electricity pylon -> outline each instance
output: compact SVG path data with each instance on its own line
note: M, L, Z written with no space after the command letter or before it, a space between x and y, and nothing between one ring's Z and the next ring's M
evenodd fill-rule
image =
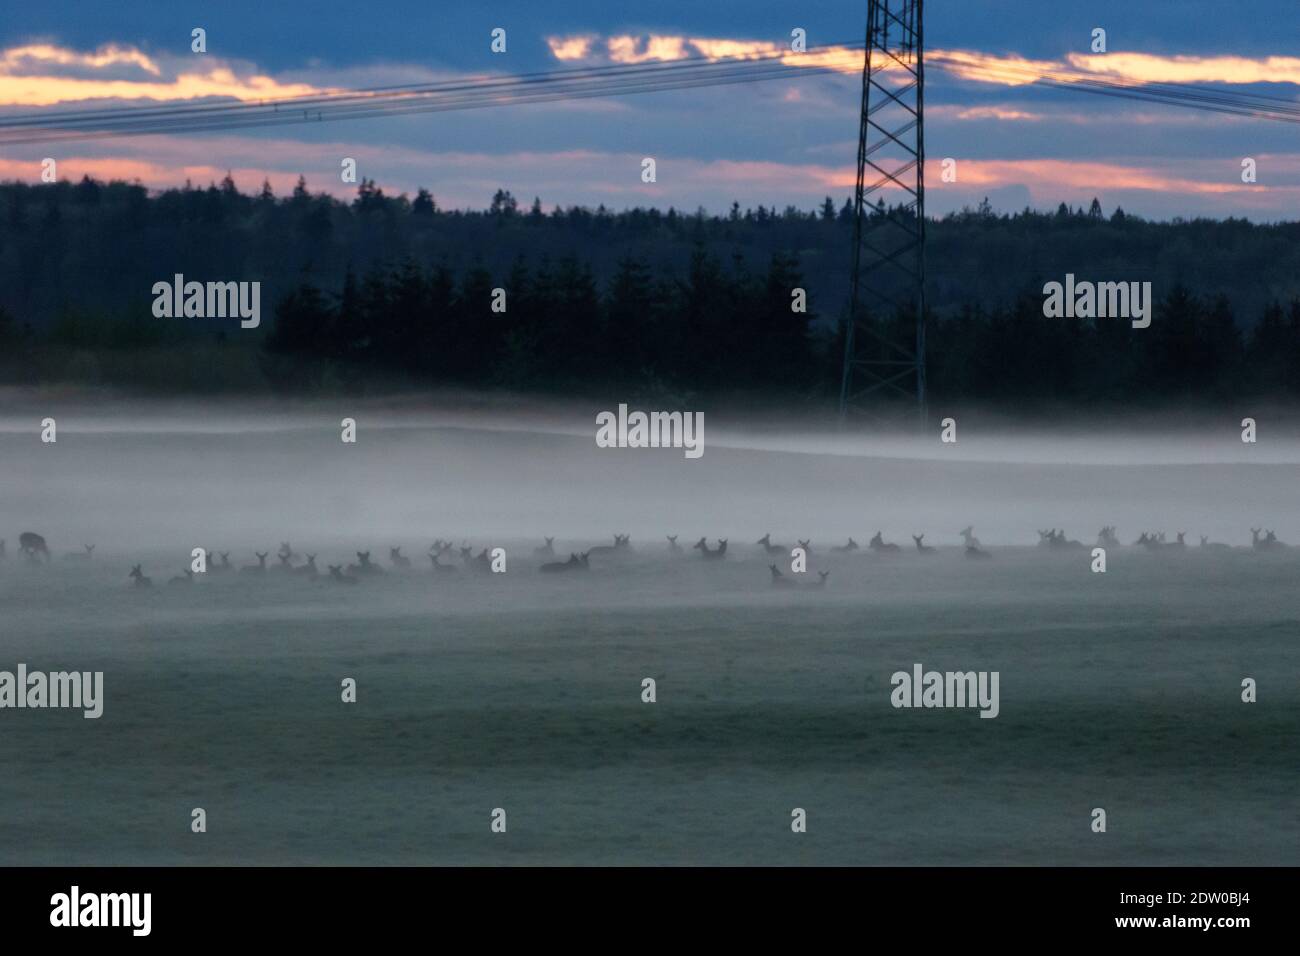
M889 407L883 398L901 395L914 404L923 424L926 417L925 302L925 247L922 0L869 0L854 205L854 241L849 309L844 328L844 354L840 400L841 420L858 415L878 417ZM897 190L898 201L890 203L886 190Z

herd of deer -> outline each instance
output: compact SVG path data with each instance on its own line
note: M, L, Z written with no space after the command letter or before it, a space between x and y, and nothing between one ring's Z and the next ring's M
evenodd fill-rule
M279 564L267 566L268 552L254 552L257 563L234 568L227 552L203 551L205 572L220 575L236 572L243 577L284 574L355 586L362 578L383 574L385 569L371 560L371 551L356 551L357 564L327 565L328 575L320 575L314 554L299 555L286 541L276 554ZM583 552L571 552L567 559L559 560L552 537L546 537L544 545L532 549L535 558L558 558L540 564L538 571L548 574L587 571L591 555L615 557L633 552L630 534L614 534L613 544L594 546ZM475 554L472 547L437 539L427 553L434 574L461 571L490 572L493 564L487 547ZM45 538L29 531L19 536L19 548L29 564L44 564L53 560ZM1151 551L1188 551L1184 532L1177 532L1175 541L1167 542L1165 532L1143 532L1133 544ZM806 588L823 589L830 572L819 572L818 580L805 583L783 573L775 564L769 564L771 586L780 589ZM1039 547L1051 550L1075 551L1087 547L1079 541L1068 539L1062 529L1039 529ZM1270 552L1288 548L1271 530L1252 528L1251 551ZM725 559L729 540L720 538L713 548L703 536L692 546L706 562ZM959 531L967 559L990 559L970 526ZM791 556L792 548L772 541L769 532L754 543L765 555ZM879 530L869 540L867 548L878 554L900 554L903 549L897 544L884 541ZM1115 526L1105 526L1097 536L1098 547L1121 548ZM389 548L389 563L394 570L410 570L413 562L397 547ZM151 587L152 581L136 563L128 576L135 587ZM92 561L95 545L84 545L84 551L64 554L64 561ZM196 572L189 568L169 579L168 585L191 585ZM916 553L935 556L937 549L924 543L924 535L912 535ZM1229 551L1232 546L1200 536L1200 550ZM851 536L845 544L829 548L832 554L848 554L861 549ZM676 535L668 535L667 550L670 555L685 555ZM812 556L811 540L796 541L806 558ZM0 538L0 562L7 557L5 540Z

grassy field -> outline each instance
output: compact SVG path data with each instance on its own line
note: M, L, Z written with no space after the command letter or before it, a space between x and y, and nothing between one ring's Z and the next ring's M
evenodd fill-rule
M60 412L60 442L43 447L23 422L0 428L0 522L10 555L0 566L0 669L104 671L104 715L96 721L68 711L0 709L0 864L254 863L1292 864L1300 839L1295 790L1300 751L1300 551L1252 553L1247 528L1263 524L1296 541L1298 466L1273 444L1270 464L1195 460L1202 448L1129 464L856 456L713 444L697 463L671 449L645 454L597 451L590 437L456 426L375 428L363 414L358 445L341 447L333 421L238 423L186 408L171 423L91 420ZM212 576L190 587L168 585L196 546L229 551L236 567L287 538L325 567L401 544L416 566L346 588L277 574ZM1000 716L981 720L975 710L902 710L890 706L890 675L920 662L926 669L1000 672ZM1091 574L1088 550L1052 554L1032 546L1036 529L1062 525L1086 543L1108 522L1129 542L1144 528L1205 534L1238 545L1228 552L1111 549L1107 574ZM757 536L814 537L811 570L832 572L824 592L774 592ZM423 554L436 536L507 548L505 575L432 575ZM634 555L592 557L587 575L539 575L532 549L549 533L563 556L617 531L632 533ZM851 534L863 544L878 527L899 543L924 530L937 555L830 555L821 549ZM702 534L731 537L726 562L669 556L662 535L677 534L686 545ZM46 533L56 560L30 568L14 553L19 530ZM955 531L973 520L993 560L966 561ZM132 590L126 572L140 562L157 586ZM1244 677L1259 681L1258 703L1240 702ZM1108 832L1090 832L1092 808L1106 808ZM98 545L92 562L65 560L85 542ZM207 833L190 832L192 808L207 810ZM790 832L794 807L807 810L807 833ZM341 702L340 681L357 680L357 703ZM507 810L507 833L489 831L495 807ZM643 678L657 680L657 702L641 702Z
M928 558L859 556L813 562L833 572L825 593L773 593L762 557L717 564L645 555L601 562L588 576L542 577L523 559L501 577L391 573L351 589L283 577L210 579L192 587L125 588L126 560L108 556L89 567L5 568L0 578L4 666L105 671L105 716L93 721L69 711L6 710L0 744L0 863L937 863L1293 863L1299 835L1294 790L1300 747L1299 556L1116 553L1106 576L1089 574L1084 558L1001 548L992 562L967 562L955 548ZM1001 715L989 721L972 710L896 710L889 705L890 675L917 662L939 670L999 670ZM1259 680L1259 703L1240 702L1240 680ZM190 809L207 809L208 833L189 832ZM791 808L808 810L808 833L790 833ZM1090 833L1090 810L1107 809L1108 833ZM340 702L341 678L358 680L357 704ZM488 831L492 808L507 810L507 834ZM642 678L656 678L658 702L640 702Z

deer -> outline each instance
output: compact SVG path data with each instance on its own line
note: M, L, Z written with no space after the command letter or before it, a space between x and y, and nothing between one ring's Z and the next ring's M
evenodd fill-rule
M289 555L285 553L278 553L277 556L279 563L275 568L276 571L284 573L291 573L294 569Z
M980 540L973 535L973 524L960 531L959 535L963 538L964 544L967 548L973 547L979 550L980 546Z
M783 574L774 563L769 566L771 574L771 587L779 589L823 589L830 572L818 572L820 578L815 582L799 582Z
M884 543L881 531L877 531L870 541L869 546L870 549L879 553L897 553L902 550L899 545L892 543Z
M138 588L147 587L152 587L152 579L143 574L140 564L135 564L132 569L129 576L133 582L133 586Z
M552 562L541 565L538 570L542 573L561 573L575 571L584 571L589 570L589 557L590 551L581 554L571 553L569 559L563 562Z
M408 557L401 555L399 546L395 548L390 548L390 563L396 568L402 568L409 569L412 563Z
M174 576L167 581L169 585L193 585L194 572L188 569L185 568L182 575Z
M301 575L313 578L317 577L319 572L316 563L316 554L306 554L306 563L292 568L292 573L296 575Z
M285 559L291 560L300 556L292 549L288 541L281 542L277 556L281 559L282 563L287 563Z
M474 571L487 573L491 573L491 560L488 553L488 549L484 547L481 552L470 560L465 561L465 566Z
M214 573L227 573L232 570L232 566L229 560L229 552L220 552L221 563L213 565L208 569ZM213 552L208 552L209 555Z
M1117 536L1115 526L1104 526L1098 534L1097 541L1098 546L1106 548L1117 548L1122 545Z
M797 546L803 550L806 557L811 557L812 553L811 546L811 539L803 540L797 539Z
M45 540L41 535L31 532L22 532L19 538L20 549L32 563L38 563L40 554L44 556L44 560L48 562L51 556Z
M328 565L329 581L334 584L356 585L359 579L350 575L344 575L342 565Z
M1075 550L1082 549L1084 546L1080 541L1067 539L1063 530L1052 529L1048 534L1047 541L1050 548L1058 550Z
M677 541L678 535L667 535L668 549L670 554L680 555L680 554L684 553L683 550Z
M554 538L546 535L544 545L533 549L533 555L539 557L554 557L556 553L553 546Z
M1207 535L1199 535L1200 544L1199 548L1203 550L1210 550L1221 551L1230 550L1230 545L1220 542L1210 542Z
M458 570L454 564L442 564L439 559L442 552L430 553L428 556L431 561L434 573L441 572L457 572Z
M1175 542L1166 546L1172 549L1186 550L1187 546L1185 540L1185 532L1179 531L1176 535L1176 542Z
M258 565L248 565L242 566L239 570L240 575L261 575L266 573L266 560L270 553L254 552L259 561Z
M630 550L630 534L621 534L614 534L614 545L601 545L590 548L587 553L590 554L605 554L620 551Z
M931 546L927 546L923 544L924 534L918 536L914 535L912 536L916 546L918 553L925 555L931 555L936 553L936 549Z
M714 549L710 549L707 544L706 538L702 537L692 548L701 551L702 557L707 560L720 560L725 556L727 544L726 539L718 539L718 547Z
M1287 545L1280 541L1272 530L1267 531L1263 540L1258 538L1259 529L1252 529L1252 547L1257 550L1265 551L1269 551L1285 549Z
M965 548L965 557L969 559L987 559L992 557L991 553L980 548L976 545L967 545Z
M797 586L796 582L782 573L775 564L770 564L769 567L771 575L770 583L772 588L779 589L792 589Z
M346 572L351 575L364 574L377 574L382 573L382 568L372 563L370 557L370 551L361 552L361 551L354 552L358 559L359 563L355 565L349 565Z
M844 546L833 546L830 550L834 553L848 553L859 550L859 544L850 536L847 542Z
M766 554L784 554L787 550L784 545L776 544L772 544L770 538L770 533L766 533L762 538L758 539L755 543L763 548Z
M96 545L83 545L84 552L69 552L63 556L63 560L75 562L85 562L93 559L93 552Z

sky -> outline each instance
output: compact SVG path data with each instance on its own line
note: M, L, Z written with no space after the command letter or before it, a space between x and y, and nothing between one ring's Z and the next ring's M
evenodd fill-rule
M442 207L484 208L498 187L543 204L724 210L732 205L812 208L829 194L839 205L853 190L861 76L849 62L842 73L709 89L257 130L0 147L0 179L39 182L42 158L56 158L59 176L137 179L152 189L220 180L228 171L246 192L268 179L278 194L287 192L301 173L312 190L347 196L357 188L340 178L342 157L390 194L429 189ZM772 0L617 2L602 0L455 3L403 0L365 4L332 0L303 4L225 0L221 4L124 0L100 4L50 2L10 5L0 23L0 118L41 111L232 97L242 99L650 60L789 43L792 28L805 29L810 50L862 40L866 1L797 4ZM989 200L1000 211L1100 203L1156 219L1239 216L1259 221L1300 220L1300 126L1004 82L930 69L926 81L927 206L933 216ZM1026 60L1131 80L1194 83L1300 101L1300 9L1295 0L1254 0L1244 8L1201 0L1060 0L925 0L926 50L970 56L972 64ZM206 30L207 53L191 52L191 30ZM491 31L506 29L506 53L491 52ZM1242 160L1255 159L1258 182L1242 183ZM1106 30L1107 53L1089 50L1095 28ZM656 159L656 182L642 182L642 159ZM956 182L943 181L941 159L956 159Z

